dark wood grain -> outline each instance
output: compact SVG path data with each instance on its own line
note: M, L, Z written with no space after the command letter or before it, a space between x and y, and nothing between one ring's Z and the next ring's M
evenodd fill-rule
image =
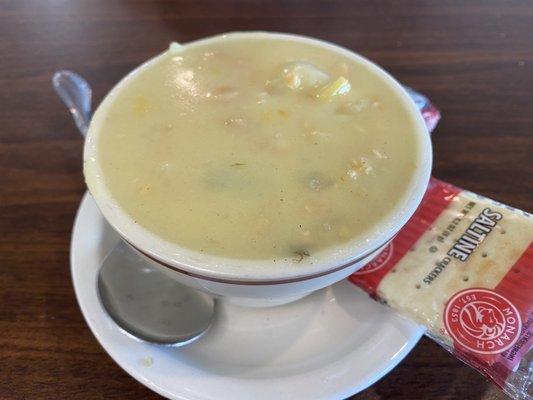
M81 171L82 142L64 108L50 88L50 75L59 68L69 68L81 73L93 84L95 104L130 69L161 50L172 40L185 41L230 30L269 30L299 33L330 40L361 53L385 67L402 82L423 91L441 108L444 117L434 136L435 161L434 174L440 178L527 210L533 210L533 1L371 1L214 1L206 2L78 0L15 0L0 2L0 399L155 399L159 397L133 380L104 353L85 325L75 301L69 274L69 241L74 214L85 188ZM504 397L479 375L425 338L405 361L386 377L354 399L459 399L486 400Z

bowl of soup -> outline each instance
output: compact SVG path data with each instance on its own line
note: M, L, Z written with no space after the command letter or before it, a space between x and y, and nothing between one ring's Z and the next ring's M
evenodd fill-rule
M430 176L432 156L428 132L416 106L398 82L377 65L355 53L331 43L296 35L261 32L235 32L183 44L172 43L166 51L133 70L110 91L94 114L84 148L84 172L88 188L107 221L133 249L170 277L193 287L246 304L275 304L290 301L347 277L375 257L409 219L421 201Z

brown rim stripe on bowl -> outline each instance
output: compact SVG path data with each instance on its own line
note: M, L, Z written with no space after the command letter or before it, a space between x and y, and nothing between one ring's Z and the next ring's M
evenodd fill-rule
M214 282L239 285L250 285L254 286L265 285L274 285L299 282L316 278L334 273L353 265L367 257L378 249L386 245L392 238L391 238L374 249L365 253L365 254L338 267L329 270L314 274L305 276L278 280L252 280L248 281L244 280L237 280L211 277L187 271L166 263L141 250L130 242L124 239L125 242L138 252L160 265L176 272L181 273L196 278Z

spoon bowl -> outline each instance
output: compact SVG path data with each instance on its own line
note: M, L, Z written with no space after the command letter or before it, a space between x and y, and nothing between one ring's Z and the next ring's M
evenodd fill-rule
M161 272L148 265L143 258L134 253L125 242L120 241L104 260L98 275L98 293L103 306L115 322L123 329L137 338L149 342L168 345L185 345L200 337L208 329L214 314L214 299L208 295L180 284L169 278Z

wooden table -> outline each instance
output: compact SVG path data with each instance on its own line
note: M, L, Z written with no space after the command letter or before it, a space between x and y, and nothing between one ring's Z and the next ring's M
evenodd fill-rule
M211 2L14 0L0 2L0 399L154 399L159 397L129 377L102 350L86 326L75 301L69 274L69 244L73 218L85 188L82 173L82 141L65 109L50 88L50 78L55 69L68 68L79 72L93 84L95 104L131 68L164 49L170 41L185 41L231 30L266 30L294 32L333 41L354 50L381 64L402 82L427 94L441 109L444 117L434 135L435 176L526 210L533 212L533 2L499 1L391 1L387 2L323 1L215 1ZM457 399L484 400L504 397L478 374L425 338L399 367L355 399Z

